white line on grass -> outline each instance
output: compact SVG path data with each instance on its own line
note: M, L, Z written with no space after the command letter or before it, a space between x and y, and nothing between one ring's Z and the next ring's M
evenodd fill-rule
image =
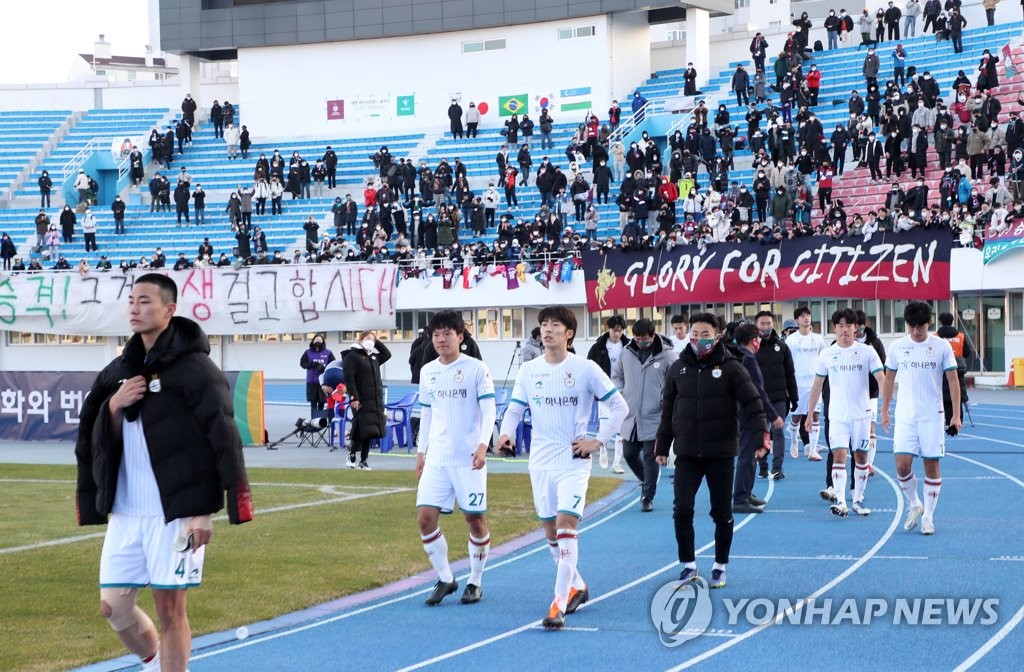
M772 620L746 631L738 636L686 661L678 666L671 668L670 672L675 672L689 668L714 656L782 621L800 610L808 603L816 599L836 586L854 573L876 554L889 540L897 528L903 512L903 497L899 488L894 480L885 472L880 469L876 468L876 473L880 473L889 483L899 501L896 513L893 517L887 530L870 549L849 567L829 582L810 595L788 609L776 615Z
M1006 624L978 649L954 670L954 672L962 672L971 668L977 663L1005 638L1024 618L1024 607L1021 607ZM973 464L993 472L1009 480L1024 489L1024 482L1006 472L979 461L959 455L950 453L950 456Z
M364 498L412 491L412 488L383 490L379 492L360 494L354 494L330 499L265 508L260 508L255 511L259 515L280 512L351 501ZM105 532L98 532L89 534L67 537L14 547L0 548L0 555L10 554L70 544L93 539L105 537ZM227 520L226 514L221 514L214 517L213 520Z
M432 592L433 586L405 594L317 621L250 639L240 643L192 656L190 660L194 661L219 655L258 644L314 629L417 597ZM587 532L607 522L635 506L637 499L629 495L618 510L610 512L594 522L580 528L579 533ZM484 570L487 572L548 549L546 543L528 550L524 550L498 562L488 564ZM539 620L516 629L515 633L522 632L540 624ZM594 598L591 602L598 601Z
M537 620L514 629L460 648L400 669L396 672L411 672L483 647L532 629L540 625L541 621ZM590 600L587 604L594 604L619 594L673 569L678 569L679 565L678 561L673 562ZM750 514L734 527L734 533L745 526L760 514ZM713 541L694 551L702 554L715 546ZM765 500L770 501L774 486L774 481L770 480Z

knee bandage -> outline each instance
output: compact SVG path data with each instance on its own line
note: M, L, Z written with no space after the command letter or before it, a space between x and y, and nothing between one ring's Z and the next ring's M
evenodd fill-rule
M101 613L115 632L122 632L134 626L139 634L155 627L151 620L136 604L137 588L102 588L101 593Z

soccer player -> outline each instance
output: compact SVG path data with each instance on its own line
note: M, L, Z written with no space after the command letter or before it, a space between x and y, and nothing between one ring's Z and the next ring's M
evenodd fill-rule
M847 481L846 462L848 452L853 452L855 464L854 487L852 509L857 515L865 516L870 514L870 509L865 508L863 502L868 476L868 454L872 417L869 384L869 374L880 386L883 380L881 359L871 346L856 341L857 319L855 310L847 308L835 311L831 319L837 340L818 355L815 376L807 407L813 409L819 400L825 378L829 378L830 394L828 409L829 429L829 446L833 456L832 477L836 502L830 505L830 510L835 516L846 517L849 511L846 502ZM814 416L807 415L804 424L805 430L811 431Z
M554 599L543 621L544 628L559 629L564 625L564 615L573 613L589 599L589 591L578 570L577 528L584 509L591 468L591 454L599 450L621 427L628 409L622 396L596 363L568 352L576 333L577 319L568 307L557 305L543 308L538 315L545 356L527 362L519 370L509 404L501 423L499 447L511 447L511 438L528 409L533 420L529 468L535 508L544 528L550 552L557 565ZM608 404L608 418L601 421L596 438L585 438L594 399Z
M886 365L885 381L882 387L882 427L887 433L891 428L889 408L895 382L899 384L900 393L896 402L895 427L893 431L894 453L899 483L910 507L904 526L907 531L913 530L920 520L922 534L931 535L935 531L933 517L941 487L940 460L944 456L945 424L943 404L943 377L947 381L953 403L950 431L954 433L962 426L960 411L960 389L957 377L957 362L951 346L946 340L928 332L932 322L932 309L927 303L914 301L905 306L904 319L909 333L890 344ZM924 504L918 499L916 478L913 472L914 456L923 458L925 475Z
M154 273L137 276L129 297L128 317L133 334L120 354L101 371L83 405L75 451L78 465L77 508L79 525L107 525L100 563L100 611L126 647L142 659L144 671L185 672L192 642L186 607L187 589L201 584L205 550L213 535L211 515L224 507L227 492L228 518L233 525L252 520L252 507L239 433L233 418L231 393L224 375L209 358L209 340L197 323L176 315L177 285L166 276ZM150 585L161 631L136 603L139 589Z
M681 355L689 341L689 318L687 314L683 313L672 316L670 323L673 331L673 348L678 355Z
M798 331L788 336L786 342L792 354L798 390L798 404L791 418L791 428L792 443L790 452L791 457L799 458L799 444L802 443L809 460L818 461L822 460L817 448L820 429L820 415L817 408L812 409L808 407L809 394L815 378L815 368L819 354L826 347L821 335L812 331L812 315L808 306L800 306L793 313L798 326ZM807 431L803 425L808 414L812 415L811 431Z
M490 545L490 537L484 516L487 507L486 468L486 453L496 418L494 385L488 367L481 361L463 354L460 350L466 330L463 318L453 310L442 310L431 317L427 329L438 358L424 365L420 372L419 397L421 416L416 468L418 482L417 499L418 523L424 549L439 579L425 604L435 606L458 588L449 564L447 540L438 525L439 513L452 513L455 500L462 510L469 529L470 576L461 598L463 604L477 603L482 597L482 575Z

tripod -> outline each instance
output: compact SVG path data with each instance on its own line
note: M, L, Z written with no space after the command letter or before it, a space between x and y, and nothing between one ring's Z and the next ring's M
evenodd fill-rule
M512 366L515 364L517 356L521 355L521 341L517 340L511 356L504 380L504 381L507 386ZM510 456L514 457L514 452L510 455L502 451L502 455L507 457Z
M320 433L329 426L329 420L325 417L316 417L306 421L302 418L297 419L294 430L277 440L266 445L267 450L277 450L277 445L294 436L303 433L307 434ZM299 442L301 447L302 441Z

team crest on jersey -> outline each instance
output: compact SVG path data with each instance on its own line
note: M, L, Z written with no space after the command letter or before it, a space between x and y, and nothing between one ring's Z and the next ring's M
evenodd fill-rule
M856 361L859 360L859 352L855 351L852 354L852 359Z
M781 346L777 344L773 347L776 352L780 352L781 350Z
M717 367L713 369L712 374L711 374L713 378L717 379L721 378L722 374L722 370Z
M658 369L656 368L660 368L660 362L654 362L653 364L653 368Z
M926 356L930 358L934 355L934 351L932 347L928 346L926 350Z
M431 375L429 381L429 385L433 385L436 384L437 380L437 376L435 375Z
M576 381L572 376L571 372L566 372L564 382L565 387L570 388L575 387Z
M457 369L454 378L455 383L460 383L464 381L464 376L460 368L458 371Z
M161 383L159 377L153 376L148 385L149 391L153 393L157 393L161 392Z

